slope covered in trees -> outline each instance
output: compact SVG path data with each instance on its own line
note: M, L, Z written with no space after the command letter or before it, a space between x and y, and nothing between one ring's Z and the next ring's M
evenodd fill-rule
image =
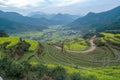
M76 20L70 24L68 25L66 25L72 29L89 30L90 28L90 30L94 29L98 31L101 31L114 29L115 30L120 28L120 23L119 25L120 21L120 6L117 7L111 10L105 12L97 13L93 13L91 12L87 14L87 15Z

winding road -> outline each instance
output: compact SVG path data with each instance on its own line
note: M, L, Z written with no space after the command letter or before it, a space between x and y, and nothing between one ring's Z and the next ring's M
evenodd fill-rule
M95 45L94 41L96 37L96 35L95 35L89 40L90 46L87 50L81 51L77 51L69 50L65 50L66 52L71 53L88 53L94 51L96 49L96 45ZM54 46L58 49L61 50L61 47L57 46Z

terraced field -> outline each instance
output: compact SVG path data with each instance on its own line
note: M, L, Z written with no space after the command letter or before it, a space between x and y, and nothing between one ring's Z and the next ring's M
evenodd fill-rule
M10 43L5 47L8 48L9 48L16 45L19 41L19 38L17 37L1 37L0 40L0 45L7 43Z
M3 43L8 43L7 47L5 48L10 48L14 46L19 42L19 38L17 37L0 37L0 45L5 44ZM33 51L37 48L38 42L34 40L24 40L30 44L30 46L29 51Z
M79 73L81 77L82 76L86 76L85 77L85 80L89 80L87 79L86 78L90 76L91 76L91 80L119 80L120 78L119 74L120 76L120 66L105 67L99 68L89 68L78 66L80 67L75 67L61 66L64 67L67 71L67 73L72 74ZM57 65L49 64L45 64L50 67L54 67ZM94 74L95 77L93 77Z
M54 67L58 65L60 65L64 67L67 71L69 74L76 73L80 73L80 75L85 76L94 75L99 79L97 80L119 80L120 69L119 65L120 63L118 59L120 59L118 56L120 51L120 48L114 46L114 45L106 47L97 47L95 51L88 53L80 54L82 53L70 53L72 54L65 52L61 52L61 50L56 49L53 45L49 45L44 42L42 44L45 48L43 53L41 55L37 55L35 52L38 44L38 42L34 40L24 40L27 42L31 45L29 49L29 52L25 53L20 60L18 60L19 62L26 61L30 61L28 62L32 65L36 65L40 63L44 63L46 65L50 67ZM12 43L11 48L14 45L15 45L19 42L19 38L14 38L16 39L9 37L5 37L6 41L2 41L5 39L4 38L0 38L2 44L6 42L11 42ZM84 40L79 39L82 41L77 40L82 43L78 43L83 45L83 42L86 45L84 41ZM112 66L114 65L116 67L105 67L106 66ZM4 53L0 52L0 59L2 54ZM16 44L13 44L13 40ZM94 67L99 67L97 68L92 68ZM100 67L104 67L104 68L98 68Z
M27 42L32 46L29 47L29 51L35 51L38 45L38 42L34 40L24 40Z
M95 55L94 57L98 59L99 61L99 59L106 60L107 58L108 62L112 62L113 64L118 62L119 64L120 62L120 34L107 33L103 32L102 34L101 32L101 37L97 38L100 39L101 42L100 45L102 44L102 46L98 48L100 49L101 47L101 52L99 49L97 52L97 50L89 54L96 54ZM103 59L99 57L102 56L103 56ZM96 57L98 55L100 56ZM100 53L98 54L95 53Z
M103 42L104 43L108 42L120 44L120 34L116 34L108 33L102 33L100 34L104 36L101 38L102 43Z
M80 38L76 40L72 39L70 41L64 42L64 48L68 50L78 51L85 50L89 47L88 44L89 43L85 40L81 38Z

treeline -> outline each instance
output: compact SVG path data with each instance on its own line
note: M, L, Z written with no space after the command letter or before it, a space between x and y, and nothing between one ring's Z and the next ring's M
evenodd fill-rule
M60 66L54 67L55 68L50 68L45 65L41 64L35 65L30 65L29 62L25 61L26 62L20 62L22 63L14 61L10 58L8 57L4 57L4 58L0 60L0 76L5 80L98 80L96 76L92 75L88 76L81 76L81 74L79 73L72 73L74 74L67 73L66 69Z
M8 35L4 30L0 30L0 37L7 37Z

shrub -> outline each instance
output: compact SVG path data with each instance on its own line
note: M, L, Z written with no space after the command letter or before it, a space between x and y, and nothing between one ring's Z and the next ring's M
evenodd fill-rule
M41 80L55 80L53 79L52 78L48 76L44 76L44 78L43 76Z
M98 78L97 77L93 75L88 75L90 76L84 76L82 80L98 80Z
M41 78L45 75L47 74L47 70L48 70L47 66L45 66L41 64L39 65L38 66L38 77Z
M50 76L54 78L56 80L65 80L65 79L67 75L66 70L62 67L60 66L58 66L51 71L51 75Z
M81 77L79 73L74 73L70 75L70 79L73 80L81 80Z

